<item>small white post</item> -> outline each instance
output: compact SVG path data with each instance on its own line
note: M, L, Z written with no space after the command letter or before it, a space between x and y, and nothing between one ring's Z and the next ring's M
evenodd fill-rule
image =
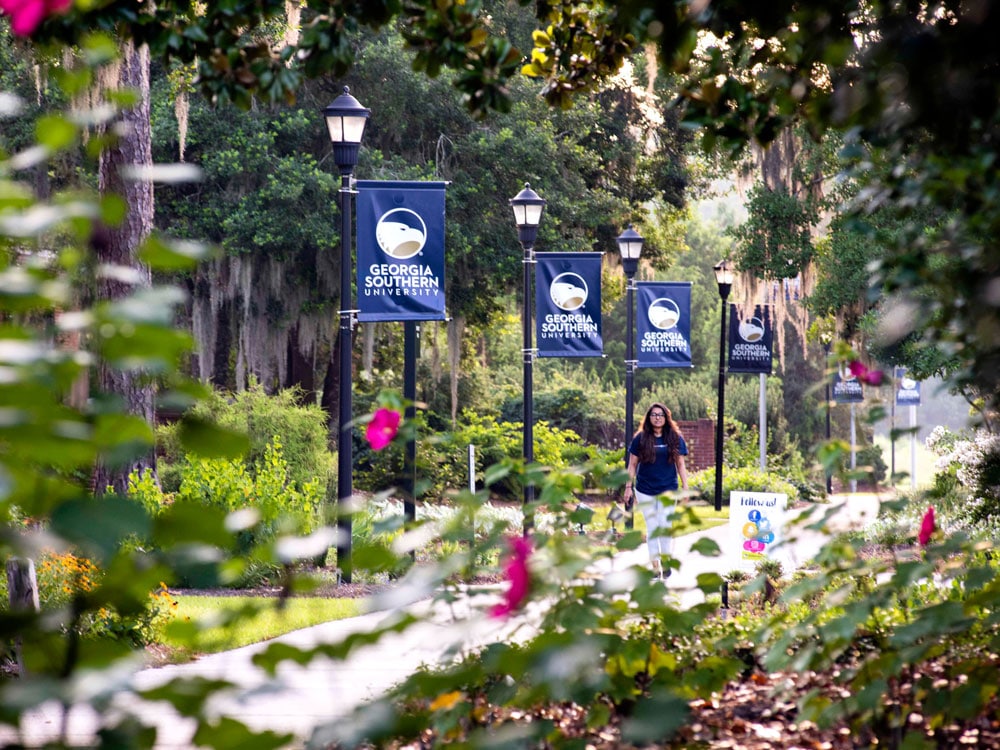
M475 450L474 445L470 444L468 446L468 485L470 493L475 493Z
M468 485L470 493L474 494L476 490L475 483L476 483L475 472L475 449L473 444L468 444ZM471 545L475 547L475 525L474 504L470 503L469 520Z
M916 405L911 403L910 408L911 447L911 488L915 490L917 486L916 467L916 452L917 430Z

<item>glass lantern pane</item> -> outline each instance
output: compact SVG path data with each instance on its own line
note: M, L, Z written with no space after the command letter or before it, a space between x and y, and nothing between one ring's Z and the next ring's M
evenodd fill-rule
M544 206L539 204L530 204L525 206L524 223L531 226L537 226L540 222L540 220Z

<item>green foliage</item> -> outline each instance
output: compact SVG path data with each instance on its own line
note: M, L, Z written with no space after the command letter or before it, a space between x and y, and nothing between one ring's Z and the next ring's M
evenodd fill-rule
M818 210L813 200L789 194L784 190L757 185L751 189L747 206L748 220L731 231L737 241L737 264L740 270L766 280L791 278L807 269L815 253L811 237L813 228L818 220Z
M518 472L510 470L520 463L523 456L523 426L518 423L499 421L491 416L465 412L462 416L462 425L453 432L443 435L429 435L421 442L417 460L420 479L426 483L424 489L430 496L438 496L447 490L468 485L468 446L474 446L477 485L491 474L486 470L494 465L507 467L507 471L495 472L487 483L491 492L506 500L515 500L524 493ZM545 422L537 422L533 427L535 463L552 468L564 468L586 460L594 451L582 444L578 435L571 430L554 428ZM375 454L369 450L361 459L371 461L372 471L366 476L358 476L359 487L373 491L388 488L386 482L398 477L394 468L401 465L400 447Z
M219 509L228 515L238 512L243 516L242 529L239 534L241 552L247 554L266 542L272 541L280 534L307 534L316 529L320 522L321 503L324 497L317 482L298 483L291 478L280 440L276 438L268 445L262 459L255 464L251 473L242 460L209 459L190 455L186 456L181 483L174 502Z
M327 447L327 416L316 404L300 404L301 394L297 389L287 389L275 394L267 394L259 384L253 382L248 389L231 395L215 391L191 411L192 418L200 418L228 429L245 433L250 441L243 462L247 470L253 472L258 467L269 467L268 453L274 450L276 436L280 436L280 452L286 465L290 481L302 486L315 483L324 491L334 463ZM163 461L168 467L180 465L184 459L180 446L180 424L174 424L158 427L157 438ZM164 485L169 492L179 486L165 480ZM168 468L165 474L177 481L177 472Z
M992 532L1000 515L1000 438L979 428L971 435L958 434L940 426L933 430L927 441L927 446L939 456L942 470L936 473L934 484L930 494L932 499L946 508L953 510L957 518L972 528Z
M821 554L822 573L793 582L781 596L787 602L816 597L815 605L794 615L778 611L766 628L777 636L759 649L767 669L829 671L843 692L835 701L824 690L808 694L801 703L801 716L825 726L841 721L881 742L909 742L909 734L923 735L908 728L906 718L919 703L929 727L940 728L954 722L959 724L985 710L995 691L993 678L987 679L985 691L964 689L966 669L978 674L985 665L972 656L990 636L981 627L994 616L996 569L961 533L931 545L915 557L891 559L859 556L856 545L842 538L830 542ZM912 682L913 689L899 689Z
M863 447L856 452L856 460L858 465L875 484L884 482L887 476L888 471L888 467L883 457L881 445L871 444Z
M469 745L486 745L510 725L479 727L474 701L436 702L460 688L478 689L507 708L573 701L603 723L613 710L624 715L624 738L639 745L666 742L684 719L690 699L715 695L746 669L746 649L766 668L798 675L821 671L835 679L836 693L810 691L800 703L800 718L828 725L839 720L882 745L925 743L927 728L910 728L911 717L923 715L934 732L994 714L998 691L995 634L1000 577L982 544L943 533L911 559L864 558L851 540L835 539L817 557L818 574L797 579L758 629L750 617L724 632L711 604L682 612L664 602L662 585L640 570L600 580L581 573L609 552L572 533L572 507L586 475L614 485L604 467L557 468L565 436L539 442L552 472L531 471L555 532L535 534L532 598L543 603L537 630L516 644L505 635L466 661L408 679L392 697L416 708L402 713L387 702L337 721L327 736L352 746L393 736L424 740L426 730L473 726ZM538 72L548 77L545 95L559 105L613 71L656 29L664 60L684 70L702 23L711 23L717 40L682 91L690 121L705 124L708 142L772 141L796 114L819 132L831 125L850 128L902 168L866 183L867 210L896 204L905 219L913 205L933 205L932 224L913 222L877 270L883 286L902 295L927 287L936 295L908 300L893 336L925 327L959 352L963 380L992 400L997 391L995 297L985 285L994 277L998 215L995 200L995 24L962 7L944 24L922 6L832 7L808 3L681 15L672 4L601 5L589 13L550 7L552 31L536 37ZM0 613L0 626L23 643L31 672L15 684L0 683L1 721L16 729L24 712L67 697L82 677L109 695L135 645L103 632L91 644L65 637L107 607L127 616L140 612L161 579L222 581L234 573L226 556L234 545L224 508L176 501L150 514L148 504L90 497L85 475L98 457L131 457L148 446L147 426L101 392L81 410L65 404L64 395L91 361L154 374L162 401L186 409L202 390L176 373L191 343L171 327L175 293L161 289L93 310L68 291L94 288L89 242L102 206L75 191L38 201L28 184L10 179L45 156L36 151L0 168L0 237L7 266L0 270L0 308L4 314L0 496L6 554L29 555L43 533L100 561L104 577L92 590L74 593L68 619L64 607L40 615ZM295 90L302 73L342 72L354 55L345 39L353 19L321 14L304 29L300 50L277 53L255 34L284 9L282 4L209 3L196 14L185 4L159 3L146 23L135 23L134 3L115 0L48 20L39 35L75 41L92 25L142 37L158 53L198 61L206 89L249 104L253 93L274 99ZM476 2L442 7L418 3L406 28L408 43L423 50L418 64L430 73L452 64L473 108L506 105L505 81L517 64L510 48L482 28ZM499 530L466 549L444 534L452 554L420 579L451 603L464 591L453 578L502 553ZM284 661L340 656L418 622L406 613L391 623L336 643L303 650L278 642L257 657L257 664L273 671ZM521 163L489 141L515 147L543 128L519 111L523 130L500 129L475 152L485 171ZM190 707L204 736L225 743L196 709L218 688L175 682L156 696ZM148 747L152 731L136 716L106 727L99 742ZM561 185L568 216L586 183L558 179L565 148L552 148L537 170ZM42 122L39 133L49 148L60 149L81 136L72 121ZM520 730L524 744L579 745L542 720ZM365 3L353 20L376 26L390 21L396 5ZM248 467L231 466L222 494L228 509ZM543 228L550 246L576 242L555 221ZM64 333L82 333L83 351L71 352L56 344ZM277 469L260 445L258 474L276 481ZM156 556L121 545L135 536L149 538ZM506 460L488 474L518 477L520 468ZM857 148L858 179L866 179L867 153ZM89 83L90 70L77 76L77 92ZM609 204L598 191L590 211ZM11 522L28 517L40 525L27 528ZM898 55L918 43L922 54ZM831 77L814 85L819 67ZM852 61L859 37L868 44ZM780 40L761 49L759 38ZM574 226L593 227L592 215ZM752 63L762 74L746 78ZM703 588L716 591L718 575Z

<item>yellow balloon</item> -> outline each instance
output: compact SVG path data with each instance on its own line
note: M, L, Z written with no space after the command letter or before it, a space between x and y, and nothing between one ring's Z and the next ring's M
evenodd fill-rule
M755 538L758 532L758 528L756 524L751 522L747 522L743 527L742 531L745 538L750 539Z

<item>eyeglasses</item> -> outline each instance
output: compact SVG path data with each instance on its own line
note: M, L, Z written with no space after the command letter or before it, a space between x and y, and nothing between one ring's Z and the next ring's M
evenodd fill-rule
M665 418L666 416L664 413L660 412L652 412L649 414L650 418Z

